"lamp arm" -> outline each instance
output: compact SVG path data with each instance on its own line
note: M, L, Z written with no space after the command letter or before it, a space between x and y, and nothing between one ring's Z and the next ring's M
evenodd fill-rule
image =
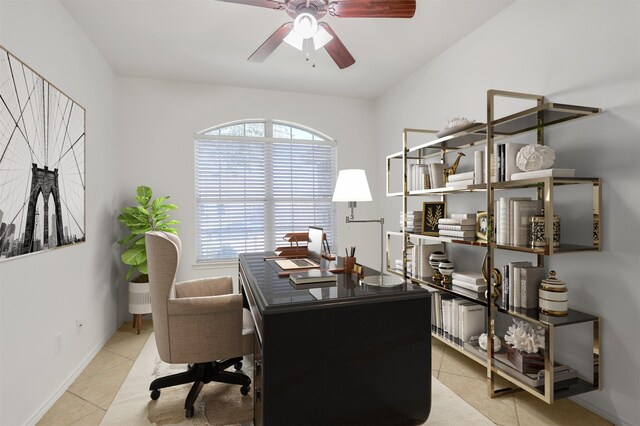
M383 276L384 274L384 233L383 229L384 225L384 218L365 220L355 220L348 216L346 218L346 223L380 223L380 247L381 251L380 256L380 275Z

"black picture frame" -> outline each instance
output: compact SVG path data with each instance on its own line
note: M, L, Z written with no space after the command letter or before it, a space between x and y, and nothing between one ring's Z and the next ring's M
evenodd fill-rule
M438 223L439 219L446 217L446 202L441 201L439 202L423 202L422 217L422 235L433 236L439 236L439 230Z

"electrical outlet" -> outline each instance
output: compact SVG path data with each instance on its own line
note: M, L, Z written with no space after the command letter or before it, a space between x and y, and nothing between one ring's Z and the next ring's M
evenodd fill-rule
M80 334L82 330L83 324L82 320L81 319L77 319L76 322L76 328L77 334Z
M58 355L61 352L62 348L62 333L57 333L54 340L54 355Z

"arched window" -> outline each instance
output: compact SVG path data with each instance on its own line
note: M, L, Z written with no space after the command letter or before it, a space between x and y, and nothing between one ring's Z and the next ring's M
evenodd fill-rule
M337 238L336 211L331 199L337 173L336 142L324 134L300 125L274 120L243 120L213 127L195 134L195 147L197 246L197 261L202 262L237 258L238 254L243 252L272 251L275 247L283 245L282 237L288 232L305 232L310 224L323 227L330 243L334 244Z

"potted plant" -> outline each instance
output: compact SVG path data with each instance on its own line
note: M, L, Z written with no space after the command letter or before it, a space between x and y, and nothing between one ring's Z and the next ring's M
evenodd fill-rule
M126 251L120 256L123 263L130 266L126 278L129 282L129 311L134 315L133 326L137 328L139 335L143 315L151 312L149 291L148 272L145 238L145 233L149 231L163 231L178 235L174 225L181 223L176 220L169 219L169 212L177 209L176 205L167 202L168 196L159 197L152 201L152 188L145 186L138 186L135 198L139 205L122 208L118 220L126 226L130 234L119 240L118 244L123 245Z

